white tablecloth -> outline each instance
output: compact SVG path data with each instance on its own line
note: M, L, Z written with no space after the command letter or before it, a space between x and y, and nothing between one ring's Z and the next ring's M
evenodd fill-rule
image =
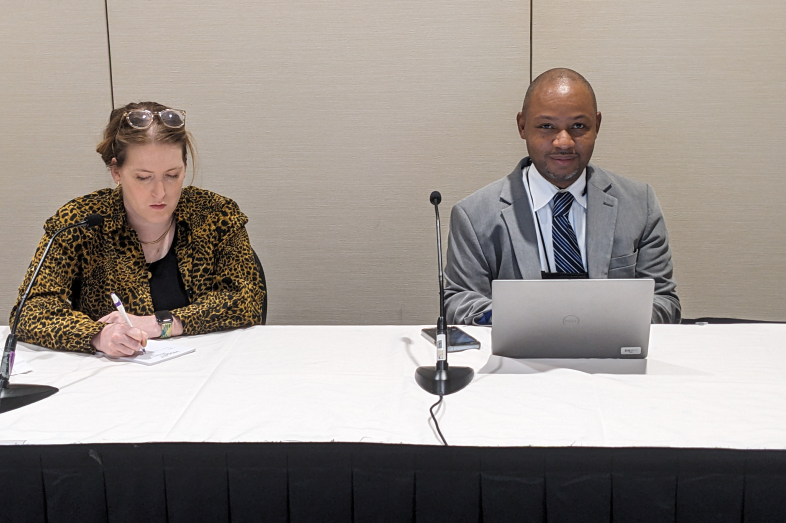
M436 399L419 388L413 378L416 366L434 364L434 347L420 336L420 326L266 326L177 340L198 349L193 353L150 367L90 355L56 352L20 344L19 349L34 371L13 378L11 382L48 384L60 388L60 392L38 403L0 415L0 443L52 444L124 442L238 442L325 441L439 444L427 410ZM510 360L490 356L490 330L478 326L465 329L482 342L482 349L449 355L450 364L474 367L477 375L467 389L446 397L437 419L450 445L493 446L605 446L713 447L747 449L786 449L786 325L758 325L653 326L648 360Z

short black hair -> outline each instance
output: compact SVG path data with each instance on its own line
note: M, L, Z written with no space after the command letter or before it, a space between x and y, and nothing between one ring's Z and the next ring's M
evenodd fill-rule
M592 98L594 111L597 112L597 100L593 89L590 83L579 73L571 69L565 68L554 68L544 72L534 79L530 84L526 92L522 109L522 113L525 117L529 106L531 98L535 90L543 83L557 81L571 81L578 82L586 86L590 93Z

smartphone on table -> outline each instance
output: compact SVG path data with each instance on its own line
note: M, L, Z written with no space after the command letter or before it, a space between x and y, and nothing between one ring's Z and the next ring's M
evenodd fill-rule
M447 337L448 353L480 348L480 342L459 328L454 326L448 327ZM436 345L436 328L424 328L421 332L422 336L432 343Z

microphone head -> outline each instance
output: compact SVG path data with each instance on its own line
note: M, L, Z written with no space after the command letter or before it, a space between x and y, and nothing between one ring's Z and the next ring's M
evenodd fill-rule
M430 201L433 205L437 205L441 203L441 195L439 191L433 191L430 196Z
M86 217L84 221L85 225L89 228L96 226L101 225L103 221L103 217L98 214L91 214Z

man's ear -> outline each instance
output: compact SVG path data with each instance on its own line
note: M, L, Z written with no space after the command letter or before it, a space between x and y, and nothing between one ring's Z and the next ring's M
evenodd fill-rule
M524 116L522 112L519 112L516 117L517 125L520 136L522 139L526 140L526 133L525 128L526 121Z
M598 133L601 125L601 120L602 116L600 112L597 112L596 117L596 129L595 127L596 134Z

